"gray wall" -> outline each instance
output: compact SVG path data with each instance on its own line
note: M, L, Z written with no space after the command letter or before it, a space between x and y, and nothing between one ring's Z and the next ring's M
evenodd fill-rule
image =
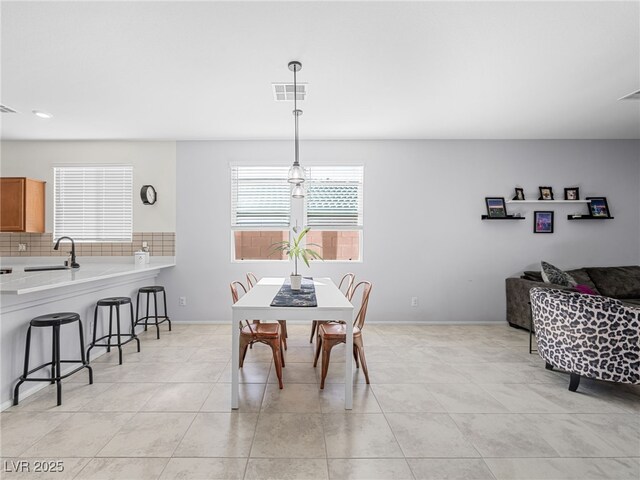
M349 270L374 283L368 318L374 321L475 322L504 320L504 278L528 269L536 269L542 259L563 267L640 264L640 141L306 141L301 144L301 163L365 163L364 262L351 264L325 262L312 265L312 275L338 277ZM241 161L290 163L293 151L292 141L213 141L209 142L177 142L177 267L159 278L168 288L171 309L177 321L229 320L230 312L229 281L243 278L247 270L261 275L288 275L291 266L273 262L231 263L229 162ZM528 199L537 198L538 185L552 185L557 198L561 198L565 186L579 186L581 196L606 195L615 219L606 221L567 221L567 214L587 209L582 205L509 205L510 213L520 212L527 217L526 221L482 222L485 196L511 196L515 185L523 186ZM533 210L555 210L555 234L532 234ZM187 307L177 307L178 296L187 296ZM410 307L411 296L419 296L419 308Z

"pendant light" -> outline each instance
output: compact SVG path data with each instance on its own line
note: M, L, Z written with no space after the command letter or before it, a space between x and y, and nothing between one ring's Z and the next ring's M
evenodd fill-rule
M299 161L299 149L298 126L298 118L303 112L297 108L297 72L301 70L302 66L300 62L296 61L290 61L287 67L293 72L294 80L294 108L293 113L295 121L295 138L294 136L295 153L294 162L288 173L288 182L295 185L292 191L292 198L304 198L305 194L304 189L302 185L305 180L305 173L303 167L300 166Z

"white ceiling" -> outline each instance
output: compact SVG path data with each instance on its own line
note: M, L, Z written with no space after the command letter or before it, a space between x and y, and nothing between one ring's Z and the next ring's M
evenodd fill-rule
M21 114L2 114L2 136L6 139L250 139L292 138L293 126L290 103L275 103L270 83L292 79L286 63L297 58L304 64L298 80L309 83L309 94L300 123L301 139L395 139L640 138L640 102L616 100L640 87L640 2L343 2L225 3L203 2L86 2L1 2L1 102L18 110ZM34 108L54 114L53 120L41 120L30 113Z

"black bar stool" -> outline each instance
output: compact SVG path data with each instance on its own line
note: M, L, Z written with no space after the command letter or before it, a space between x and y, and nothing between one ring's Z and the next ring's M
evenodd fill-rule
M31 320L27 333L25 351L24 370L14 390L13 404L18 406L19 400L19 387L26 381L45 381L57 384L57 406L61 405L62 395L61 386L61 380L68 377L86 367L89 372L89 384L93 384L93 373L91 368L85 358L84 347L84 337L82 324L79 314L71 312L64 312L50 314L39 316ZM41 365L29 371L29 363L31 336L31 331L32 327L53 327L52 344L52 361ZM60 360L60 326L78 321L81 358L80 360ZM50 365L51 367L51 376L43 378L28 378L28 375ZM82 365L67 374L61 376L61 363L82 363Z
M112 346L117 346L119 351L119 364L123 364L122 355L122 346L135 339L137 343L137 351L140 352L140 342L135 333L134 317L132 303L130 297L109 297L98 300L94 312L93 340L87 352L87 361L89 361L91 349L97 346L106 347L109 353ZM97 331L98 311L100 307L104 307L109 306L109 334L96 339ZM127 334L121 333L120 324L120 306L129 304L130 308L131 333ZM116 312L116 335L113 334L113 312L114 308ZM115 335L117 338L117 343L112 343L111 340ZM123 342L122 336L131 338ZM107 343L96 343L105 339Z
M148 325L155 325L157 330L157 339L160 339L160 332L159 325L167 320L169 327L169 331L171 331L171 321L167 314L166 292L163 286L146 286L139 289L137 294L136 315L136 325L140 324L144 326L146 332ZM140 294L147 294L146 309L146 316L139 318ZM157 293L159 293L162 292L163 295L164 315L158 315L158 310ZM154 304L154 315L149 315L150 294L153 294ZM150 318L155 320L155 322L149 323ZM160 322L159 319L163 319Z

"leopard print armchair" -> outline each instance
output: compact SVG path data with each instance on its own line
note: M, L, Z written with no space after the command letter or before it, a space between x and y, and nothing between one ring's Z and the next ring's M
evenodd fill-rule
M570 381L569 390L574 391L578 388L581 376L608 381L635 384L640 384L640 309L624 305L620 301L606 297L589 295L563 290L532 288L530 292L532 314L538 346L538 353L546 362L546 369L558 368L570 373Z

